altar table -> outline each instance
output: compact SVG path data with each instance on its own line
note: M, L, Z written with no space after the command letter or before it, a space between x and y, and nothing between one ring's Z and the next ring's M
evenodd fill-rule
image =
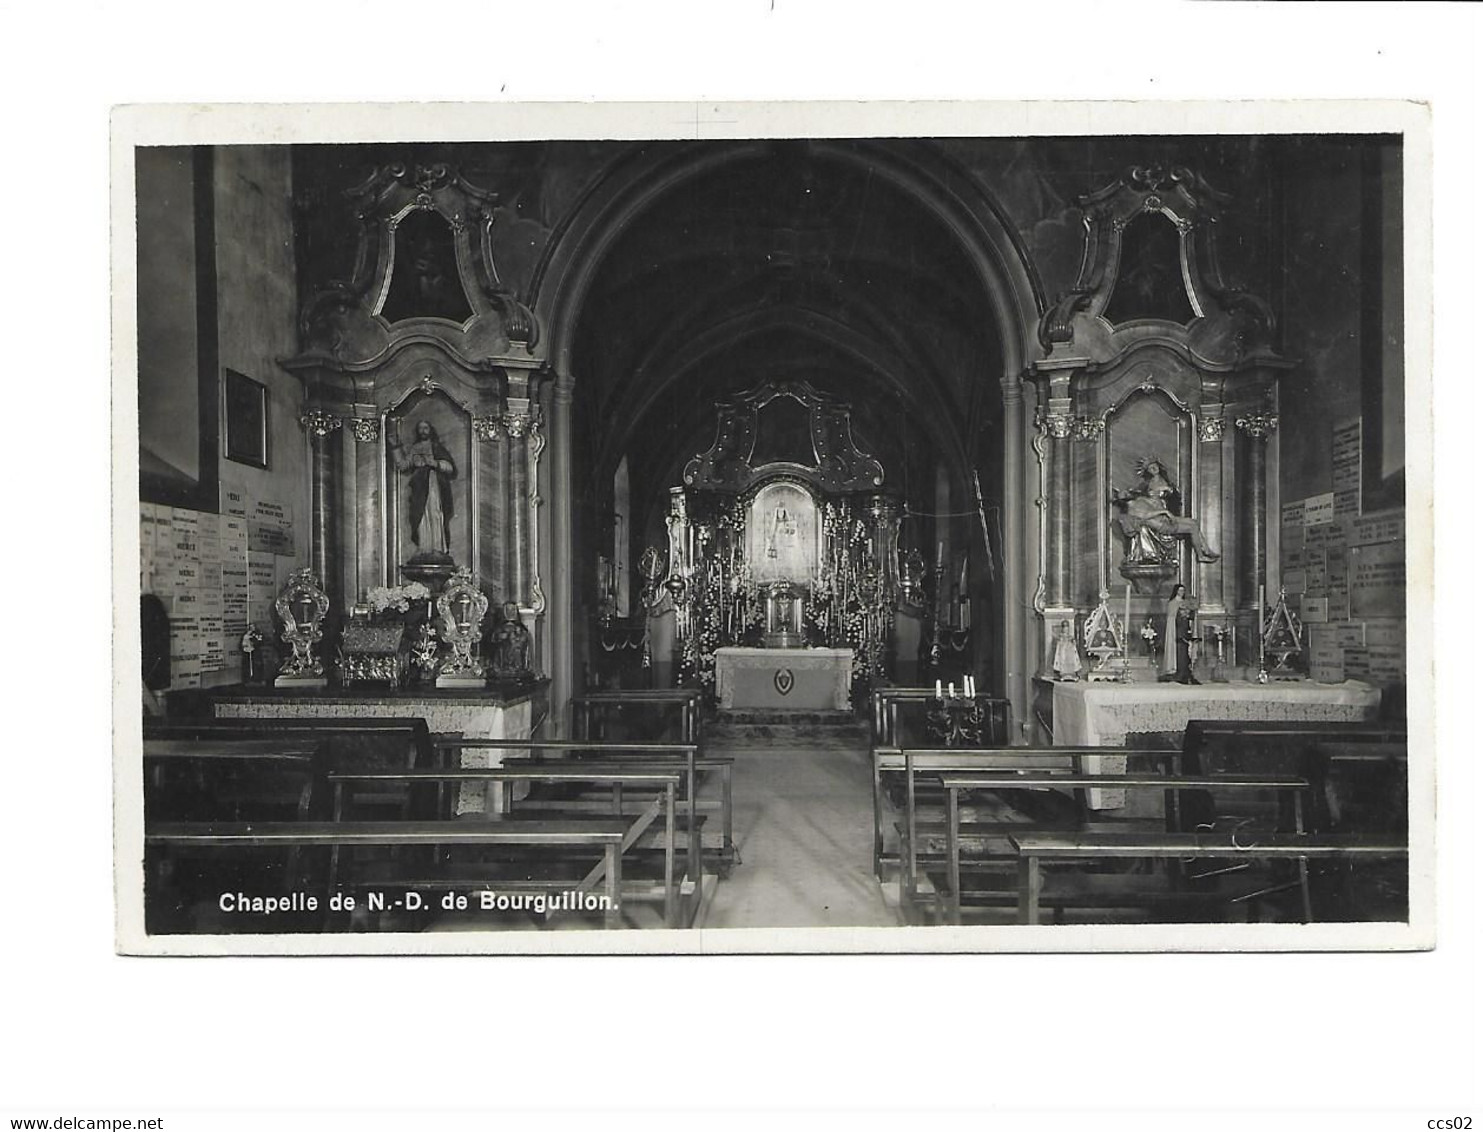
M717 694L722 710L827 711L849 711L853 650L841 648L760 648L726 647L715 652Z
M1122 745L1127 734L1182 732L1189 720L1263 720L1321 722L1363 722L1377 717L1381 690L1364 682L1350 681L1339 684L1322 684L1308 680L1261 684L1250 682L1210 683L1194 686L1169 683L1055 683L1053 695L1052 739L1057 746Z
M423 718L432 733L458 733L470 738L529 738L537 714L543 714L549 680L537 680L521 687L483 689L417 689L394 692L382 689L350 688L307 689L230 687L212 696L213 713L218 718L344 718L388 716ZM498 813L506 807L503 783L461 783L456 812L460 814ZM507 757L520 757L528 752L484 748L464 750L459 765L469 768L499 767ZM534 702L543 705L532 713Z
M1379 688L1360 681L1331 684L1303 681L1205 683L1200 685L1148 682L1055 682L1052 703L1052 735L1055 746L1122 746L1128 735L1183 731L1190 720L1260 720L1322 722L1363 722L1377 718L1381 696ZM1125 802L1124 791L1098 789L1087 792L1089 805L1095 809L1121 808ZM1122 774L1127 760L1116 756L1086 758L1087 773Z

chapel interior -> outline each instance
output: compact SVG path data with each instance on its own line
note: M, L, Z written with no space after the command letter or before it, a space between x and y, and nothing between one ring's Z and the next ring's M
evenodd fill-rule
M1359 135L217 145L135 149L140 565L144 920L150 933L413 932L1392 921L1409 915L1402 141Z

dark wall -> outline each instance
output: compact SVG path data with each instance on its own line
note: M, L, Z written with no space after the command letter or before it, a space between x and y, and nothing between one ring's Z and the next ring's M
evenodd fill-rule
M1279 238L1280 285L1273 299L1284 351L1300 363L1280 381L1281 500L1293 501L1332 490L1332 428L1337 423L1363 416L1367 442L1385 441L1393 466L1403 454L1398 395L1403 388L1400 279L1402 266L1399 233L1402 211L1398 141L1368 138L1284 140L1279 157ZM1372 485L1366 485L1365 511L1403 502L1395 491L1378 496Z

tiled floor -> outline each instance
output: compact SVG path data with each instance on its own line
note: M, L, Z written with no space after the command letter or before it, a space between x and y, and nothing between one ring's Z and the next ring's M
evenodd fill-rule
M871 870L872 819L869 758L863 742L848 745L832 737L814 742L794 738L785 744L756 738L725 747L711 743L709 750L735 755L734 780L735 831L742 862L720 883L696 925L705 928L838 927L896 926L899 922Z

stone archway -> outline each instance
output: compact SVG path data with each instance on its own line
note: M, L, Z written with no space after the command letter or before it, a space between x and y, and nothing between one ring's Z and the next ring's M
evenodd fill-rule
M963 380L967 399L928 407L939 427L953 427L953 457L966 481L980 428L992 421L1002 458L998 471L1003 501L1003 571L996 583L1006 615L995 648L996 666L1019 719L1025 719L1034 662L1024 613L1031 605L1036 564L1025 486L1031 454L1019 379L1038 352L1034 332L1045 301L1017 236L982 186L929 142L842 141L803 142L809 162L884 186L911 210L913 222L932 229L962 259L974 293L959 321L981 320L995 351ZM531 303L547 333L548 356L555 380L552 409L546 546L551 548L549 608L554 702L559 708L574 689L575 538L573 506L573 397L593 375L582 373L581 346L584 321L591 318L593 291L614 252L653 212L694 186L775 159L778 142L751 142L661 146L638 150L613 164L554 236L532 285ZM868 367L874 381L908 387L907 397L926 387L923 373L913 370L908 334L883 352L894 355ZM808 333L830 338L827 316L814 317L802 306ZM720 333L720 349L735 344ZM641 397L651 402L657 394L650 388Z

